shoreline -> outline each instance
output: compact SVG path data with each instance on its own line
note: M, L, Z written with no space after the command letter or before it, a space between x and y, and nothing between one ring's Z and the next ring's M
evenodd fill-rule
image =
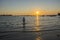
M0 33L11 32L42 32L51 31L55 31L60 30L60 29L49 29L51 30L46 30L34 31L24 31L26 30L18 31L0 31Z

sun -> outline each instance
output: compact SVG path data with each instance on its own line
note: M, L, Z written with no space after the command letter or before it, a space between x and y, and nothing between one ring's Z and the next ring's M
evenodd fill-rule
M39 11L36 11L36 15L39 15Z

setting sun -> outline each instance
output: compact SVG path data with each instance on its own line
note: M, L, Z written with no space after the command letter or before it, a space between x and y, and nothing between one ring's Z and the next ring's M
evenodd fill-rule
M39 11L36 11L36 15L39 15Z

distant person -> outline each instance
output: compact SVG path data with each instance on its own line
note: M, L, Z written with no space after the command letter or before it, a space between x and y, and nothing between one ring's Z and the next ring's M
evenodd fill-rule
M23 28L25 28L25 17L23 17Z

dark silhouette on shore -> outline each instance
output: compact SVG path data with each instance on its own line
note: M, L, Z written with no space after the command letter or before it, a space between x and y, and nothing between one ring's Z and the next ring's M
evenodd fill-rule
M25 17L23 17L23 28L25 28Z

